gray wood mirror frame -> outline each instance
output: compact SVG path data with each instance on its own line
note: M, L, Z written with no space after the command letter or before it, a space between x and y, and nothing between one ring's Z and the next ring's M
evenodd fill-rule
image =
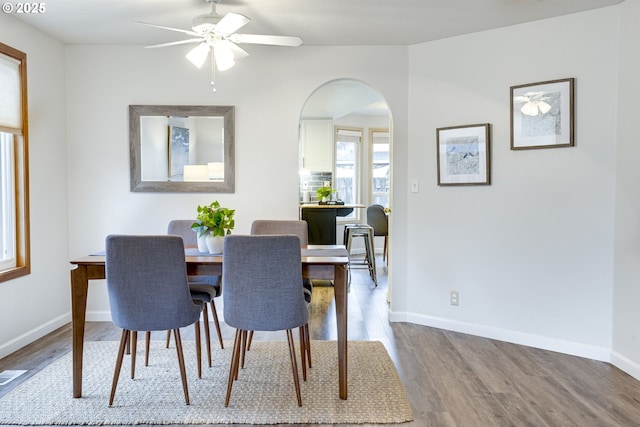
M235 188L234 143L234 106L129 105L130 164L130 187L132 192L194 192L233 193Z

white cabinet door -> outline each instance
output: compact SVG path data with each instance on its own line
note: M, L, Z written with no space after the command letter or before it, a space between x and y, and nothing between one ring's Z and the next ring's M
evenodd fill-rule
M310 119L301 121L300 137L301 135L302 166L306 171L325 172L331 172L333 169L333 121L322 119L314 120Z

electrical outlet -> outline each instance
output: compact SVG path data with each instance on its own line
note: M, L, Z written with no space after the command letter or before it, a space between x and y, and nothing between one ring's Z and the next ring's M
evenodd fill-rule
M414 193L418 193L419 191L419 182L418 178L413 178L411 181L411 192Z
M454 306L458 306L459 304L459 292L457 291L451 291L450 294L450 304Z

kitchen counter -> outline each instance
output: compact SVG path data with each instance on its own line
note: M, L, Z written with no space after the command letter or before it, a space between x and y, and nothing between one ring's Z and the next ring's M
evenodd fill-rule
M332 205L327 204L308 203L300 205L300 218L307 221L309 244L336 245L336 218L347 216L356 208L365 208L365 205L357 204Z

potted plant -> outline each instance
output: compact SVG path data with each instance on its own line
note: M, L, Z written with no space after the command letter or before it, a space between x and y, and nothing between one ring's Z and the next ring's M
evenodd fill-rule
M337 191L335 190L330 187L321 187L316 190L317 197L319 202L321 202L319 201L325 202L330 199L331 195Z
M223 236L229 235L235 224L234 218L235 210L223 207L220 204L217 200L208 205L197 207L197 218L191 227L198 235L199 239L206 239L206 245L210 253L222 253ZM202 250L199 242L199 250Z

